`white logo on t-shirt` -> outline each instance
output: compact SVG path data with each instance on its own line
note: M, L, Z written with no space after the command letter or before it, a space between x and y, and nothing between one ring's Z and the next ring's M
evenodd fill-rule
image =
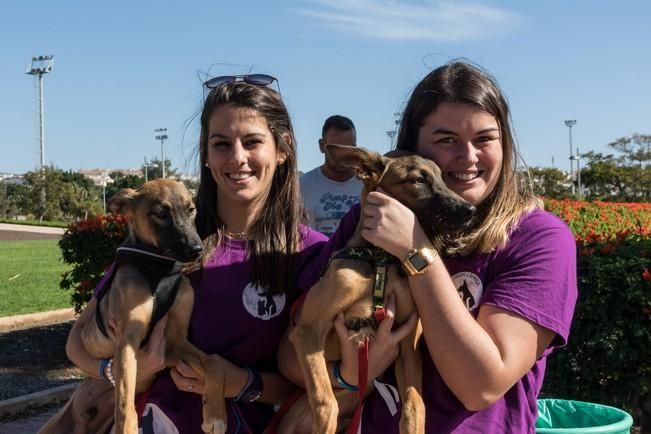
M474 310L478 305L483 292L483 285L479 277L475 274L471 272L461 272L452 276L452 280L458 292L468 311Z
M242 298L243 304L249 314L259 319L268 320L277 316L282 312L285 306L286 300L285 294L270 295L266 289L259 288L250 283L243 289Z

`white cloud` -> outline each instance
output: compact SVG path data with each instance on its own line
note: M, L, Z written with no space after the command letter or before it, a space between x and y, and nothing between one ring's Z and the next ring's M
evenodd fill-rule
M522 17L516 13L490 6L484 6L476 2L428 0L418 2L412 1L382 0L310 0L313 5L297 12L316 19L325 27L346 33L375 39L398 40L419 40L443 42L450 42L480 39L509 31L522 21Z

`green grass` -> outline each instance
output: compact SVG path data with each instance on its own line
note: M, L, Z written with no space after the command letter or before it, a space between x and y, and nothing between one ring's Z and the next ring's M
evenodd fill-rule
M70 298L72 292L60 290L59 283L62 274L71 268L61 260L57 240L40 240L36 241L0 241L0 317L5 316L37 312L71 307Z

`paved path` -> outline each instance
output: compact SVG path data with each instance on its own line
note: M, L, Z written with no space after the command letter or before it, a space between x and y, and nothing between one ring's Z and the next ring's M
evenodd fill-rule
M0 434L35 434L51 416L55 414L58 408L46 410L45 412L30 416L26 418L4 423L0 423Z
M0 230L11 231L28 232L48 234L63 234L66 230L62 228L52 227L38 226L26 225L14 224L0 223Z
M74 308L63 308L63 309L19 315L0 317L0 333L5 333L11 331L40 326L59 323L71 320L75 318Z

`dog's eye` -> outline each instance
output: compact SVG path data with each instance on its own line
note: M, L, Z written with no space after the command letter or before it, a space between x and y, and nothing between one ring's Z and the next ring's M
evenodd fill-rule
M411 181L415 184L423 184L427 182L427 180L425 177L421 176L415 178Z
M169 217L169 210L165 208L163 208L155 210L151 213L154 215L158 218L161 219L165 219Z

